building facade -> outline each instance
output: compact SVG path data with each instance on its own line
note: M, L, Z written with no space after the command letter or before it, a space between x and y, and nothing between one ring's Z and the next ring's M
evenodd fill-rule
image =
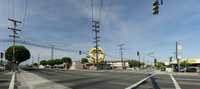
M128 68L130 63L130 60L123 60L123 62L120 60L114 60L112 61L104 61L108 64L110 64L114 69L114 67L118 68L122 68L122 64L124 68Z

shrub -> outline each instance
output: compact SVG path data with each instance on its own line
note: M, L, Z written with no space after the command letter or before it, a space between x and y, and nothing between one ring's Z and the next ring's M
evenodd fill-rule
M195 68L190 68L186 71L191 72L197 72L197 69Z

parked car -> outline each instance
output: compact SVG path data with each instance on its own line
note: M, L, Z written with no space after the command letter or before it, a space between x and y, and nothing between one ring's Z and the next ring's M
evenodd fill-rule
M0 67L0 71L3 71L4 70L3 67Z
M33 70L35 68L33 66L29 66L28 65L27 70Z

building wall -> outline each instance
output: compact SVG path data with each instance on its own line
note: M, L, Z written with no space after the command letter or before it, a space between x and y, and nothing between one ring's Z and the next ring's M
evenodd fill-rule
M107 64L109 64L113 67L121 68L122 66L122 62L107 62ZM129 62L123 62L123 66L126 67L130 66L129 65Z
M83 64L80 63L82 62L73 62L70 68L72 70L82 70L83 68Z
M180 62L187 61L189 62L187 63L194 64L200 63L200 59L181 59ZM173 59L171 63L170 61L170 64L177 64L177 60L175 59Z

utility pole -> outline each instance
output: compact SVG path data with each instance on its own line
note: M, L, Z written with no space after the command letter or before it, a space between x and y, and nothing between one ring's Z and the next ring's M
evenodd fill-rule
M17 23L21 23L23 22L12 19L8 18L8 20L12 21L14 24L14 28L10 28L10 27L7 28L13 31L13 35L9 35L9 37L13 37L13 54L12 67L13 73L15 70L15 63L17 62L18 64L18 61L15 61L15 38L19 38L19 36L16 36L17 34L16 30L17 31L22 31L20 29L16 29Z
M5 55L3 58L4 58L4 72L5 70L5 65L7 64L5 59ZM5 40L4 42L4 56L5 54Z
M51 57L51 59L53 59L53 55L54 51L53 53L54 48L53 44L52 46Z
M145 57L143 57L143 63L145 63Z
M38 52L38 64L39 66L40 58L40 54Z
M34 57L32 57L32 67L33 65Z
M122 70L124 66L123 65L123 49L125 49L121 47L125 45L126 44L120 44L122 45L117 45L121 48L119 49L120 51L121 58L121 62Z
M30 63L29 62L30 59L28 59L28 67Z
M93 42L97 44L94 46L96 49L96 60L95 60L94 62L95 65L95 62L96 61L97 64L97 72L99 67L98 58L98 47L99 45L98 44L99 40L97 40L101 37L98 36L98 34L100 30L99 29L100 25L99 27L99 21L91 21L95 24L93 26L93 30L95 33L95 39L94 37L95 41L96 42Z

